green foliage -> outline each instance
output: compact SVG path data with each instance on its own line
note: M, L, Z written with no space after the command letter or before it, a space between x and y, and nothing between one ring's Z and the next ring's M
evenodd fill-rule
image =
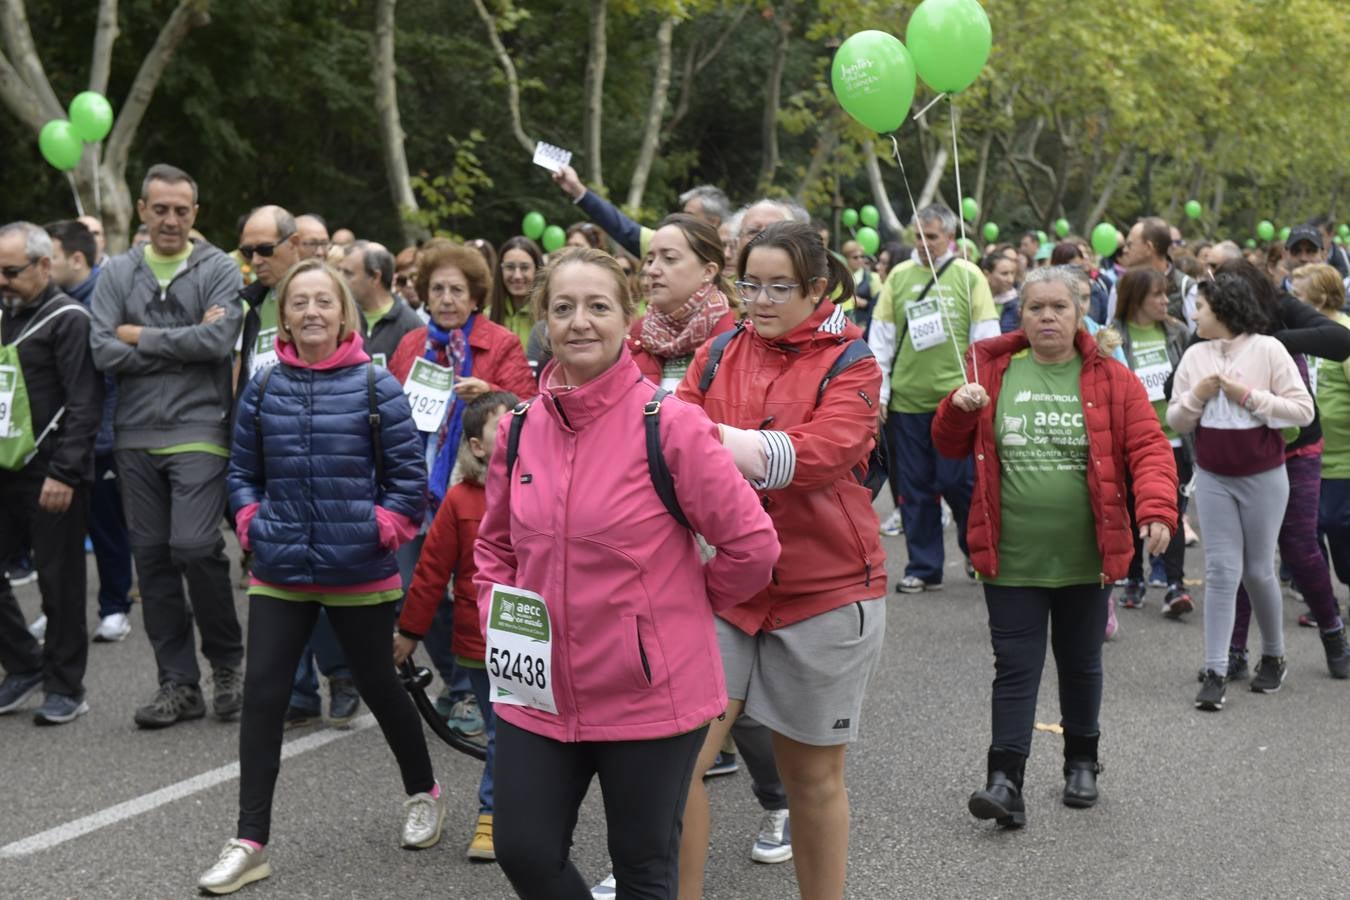
M494 186L491 178L484 171L475 149L485 141L484 133L474 128L465 139L447 138L451 152L443 170L433 175L424 170L411 178L413 189L418 196L419 210L406 209L402 211L406 220L438 236L461 240L465 239L458 228L474 215L476 194Z

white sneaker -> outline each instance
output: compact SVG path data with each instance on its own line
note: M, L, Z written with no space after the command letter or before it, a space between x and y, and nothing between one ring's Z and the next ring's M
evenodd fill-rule
M791 842L789 810L767 810L751 852L752 861L768 864L782 863L792 859L793 853Z
M402 846L411 849L424 849L432 847L439 842L446 810L442 799L433 797L429 793L423 792L411 796L405 801L406 817L402 832Z
M220 895L232 893L250 883L269 877L271 873L270 863L267 859L265 848L256 849L238 839L230 839L224 846L216 862L198 881L198 888L211 894Z
M617 896L617 881L612 873L591 889L591 895L594 900L610 900Z
M880 533L885 536L897 536L903 533L903 527L900 509L896 509L880 524Z
M40 642L44 640L48 621L46 615L41 615L28 626L28 630L34 639Z
M120 642L129 634L131 627L128 616L124 613L114 613L102 618L93 638L94 642Z

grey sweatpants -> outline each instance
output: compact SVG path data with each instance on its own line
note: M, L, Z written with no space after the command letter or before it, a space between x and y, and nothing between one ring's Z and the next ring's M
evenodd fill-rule
M1196 467L1195 497L1204 539L1205 563L1205 594L1203 610L1205 642L1205 668L1226 676L1229 644L1234 622L1239 578L1248 591L1262 636L1262 655L1284 656L1281 593L1274 560L1278 536L1287 503L1289 489L1286 468L1282 465L1265 472L1239 477L1217 475Z

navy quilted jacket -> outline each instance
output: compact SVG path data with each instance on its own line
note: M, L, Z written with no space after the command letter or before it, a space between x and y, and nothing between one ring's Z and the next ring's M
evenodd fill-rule
M307 369L281 363L275 367L262 400L261 424L264 461L258 458L254 421L262 372L257 373L244 389L237 409L227 481L232 512L255 502L261 504L248 529L253 551L252 572L260 580L279 585L354 585L390 577L398 571L395 555L379 545L375 504L420 523L425 509L426 465L407 401L397 380L383 368L375 368L375 387L383 454L383 484L376 484L368 395L368 357L358 351L350 356L361 362L327 370Z

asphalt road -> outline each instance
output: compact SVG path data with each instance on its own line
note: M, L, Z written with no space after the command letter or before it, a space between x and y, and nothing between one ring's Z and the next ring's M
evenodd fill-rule
M1222 714L1202 714L1191 707L1202 650L1200 611L1183 624L1161 618L1156 590L1143 611L1121 611L1122 635L1106 648L1102 800L1092 811L1061 806L1060 737L1038 730L1027 774L1028 828L1007 834L970 818L964 801L983 779L992 663L981 591L963 575L956 556L945 591L914 596L891 594L884 658L868 694L862 740L848 754L853 823L847 896L857 898L1163 898L1243 896L1350 897L1344 866L1350 821L1346 801L1347 683L1329 679L1316 632L1296 627L1297 604L1285 603L1290 678L1278 695L1256 695L1236 685ZM0 718L0 898L169 898L194 896L195 880L234 831L237 726L208 719L148 733L134 727L131 714L154 690L154 669L137 608L132 635L122 644L92 646L87 683L91 713L69 726L38 729L27 712ZM450 809L442 844L422 853L398 849L402 797L393 759L373 726L342 731L316 727L287 736L299 752L282 763L271 846L274 876L239 893L248 898L507 898L512 892L495 864L468 863L463 854L476 816L477 763L428 738ZM714 838L707 881L708 898L795 898L792 865L755 865L747 856L760 815L744 773L713 780ZM582 873L597 880L608 871L599 791L590 792L581 813L573 852ZM1043 682L1038 721L1058 721L1053 663ZM905 550L899 539L886 539L892 579L902 570ZM26 613L37 615L36 585L17 590ZM1188 570L1202 571L1200 548L1191 549Z

